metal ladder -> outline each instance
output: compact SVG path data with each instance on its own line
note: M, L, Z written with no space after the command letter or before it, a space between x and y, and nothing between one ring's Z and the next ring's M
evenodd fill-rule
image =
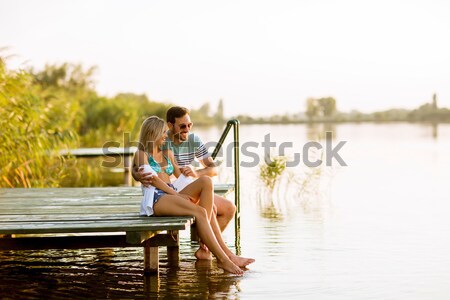
M235 204L236 208L235 219L235 241L236 251L237 255L240 255L240 191L240 172L239 143L239 120L233 119L228 121L224 130L212 154L212 159L215 159L223 144L232 126L234 134L233 140L234 172L234 182Z

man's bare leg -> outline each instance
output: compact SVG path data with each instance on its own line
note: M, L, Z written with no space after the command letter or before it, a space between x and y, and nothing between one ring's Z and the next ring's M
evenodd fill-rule
M211 260L213 259L212 254L206 246L200 240L200 245L199 249L195 252L195 256L197 259L204 260Z
M214 216L212 216L210 223L213 231L219 244L224 252L225 252L232 262L240 267L245 267L250 264L254 262L255 260L251 258L247 258L238 256L231 252L231 251L227 246L222 237L220 229L217 222L217 218L214 218Z
M236 211L236 207L232 202L225 198L216 194L214 194L214 203L217 209L217 220L220 230L223 232L227 226L234 216Z

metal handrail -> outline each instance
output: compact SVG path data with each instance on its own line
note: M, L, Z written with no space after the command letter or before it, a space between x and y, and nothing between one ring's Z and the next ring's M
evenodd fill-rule
M236 207L235 220L235 239L236 251L239 256L240 252L240 180L239 167L240 163L239 152L239 120L233 119L228 121L226 126L212 154L212 159L215 159L223 144L232 126L234 130L233 148L234 152L234 168L235 190L235 203Z

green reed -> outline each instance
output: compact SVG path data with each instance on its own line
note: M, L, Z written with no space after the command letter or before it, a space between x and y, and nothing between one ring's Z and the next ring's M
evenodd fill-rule
M260 166L260 175L259 173L260 178L267 188L271 191L273 191L278 180L279 180L286 168L286 157L280 156L275 156L270 159L266 159L266 163Z
M56 107L54 101L45 101L39 97L30 75L23 71L8 71L4 62L0 57L0 148L1 152L0 159L0 187L38 187L57 186L61 178L67 175L65 168L66 160L59 155L59 149L69 147L76 142L76 134L65 126L71 120L55 118L60 110L65 108Z

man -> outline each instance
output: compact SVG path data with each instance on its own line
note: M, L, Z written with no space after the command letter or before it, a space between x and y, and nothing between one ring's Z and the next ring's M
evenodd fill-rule
M217 176L217 168L214 163L204 144L198 136L190 132L193 125L189 115L189 110L183 107L175 106L169 109L166 114L166 119L169 129L166 141L166 147L169 147L173 152L180 169L184 175L196 178L203 175L212 176ZM217 212L217 221L222 232L234 216L236 209L234 204L225 198L218 195L214 195L214 202ZM132 171L133 178L145 185L149 185L149 181L150 173L145 173L134 164ZM201 247L194 255L199 259L211 259L211 253L205 247ZM204 167L200 169L194 169L191 165L194 161L196 157Z

